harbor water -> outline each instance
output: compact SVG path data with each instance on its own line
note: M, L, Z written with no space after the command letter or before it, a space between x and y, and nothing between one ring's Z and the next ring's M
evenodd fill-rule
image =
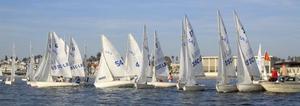
M219 106L228 105L267 105L272 106L276 105L281 106L287 106L289 105L294 106L300 104L300 93L272 93L268 92L246 93L217 93L214 86L216 80L209 79L201 81L206 85L206 91L190 92L185 92L176 90L176 88L160 89L143 89L125 88L103 89L97 89L92 85L83 86L71 88L34 88L27 86L25 82L21 81L18 77L13 85L8 85L0 84L0 106L30 105L37 106L35 105L68 106L79 106L83 105L87 106L102 105L162 105L190 105L201 105L205 106L212 105L221 105Z

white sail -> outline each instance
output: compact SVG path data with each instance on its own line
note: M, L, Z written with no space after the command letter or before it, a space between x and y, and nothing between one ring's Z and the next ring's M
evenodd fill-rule
M185 83L186 79L186 72L187 68L186 63L186 49L187 49L186 45L187 47L186 42L187 41L186 38L184 25L184 21L182 24L182 28L181 43L180 58L179 74L179 83Z
M32 79L34 75L34 68L33 70L34 64L34 57L32 53L32 46L30 41L30 51L29 49L30 53L29 52L30 56L29 54L30 58L29 56L30 59L28 67L26 74L26 78L29 80L33 80Z
M16 57L15 48L15 44L13 44L12 51L12 63L11 61L12 65L12 69L11 72L10 81L14 82L15 78L16 64Z
M227 34L227 33L222 17L220 14L219 10L218 12L218 24L219 40L219 61L218 76L217 81L218 79L219 84L225 84L229 83L228 80L230 77L232 78L236 76L235 70L234 68L232 52L231 51L229 41Z
M237 12L234 12L235 16L235 22L238 35L238 44L239 54L237 54L241 57L239 59L242 61L238 62L238 66L239 64L241 68L241 69L237 70L242 72L239 73L243 73L242 77L238 77L238 83L249 84L253 83L252 82L252 80L259 80L260 78L260 76L256 61L253 53L248 39L243 26L242 25L236 13Z
M155 31L154 38L154 69L153 73L156 78L159 76L161 77L165 77L167 76L169 71L167 65L165 61L163 52L161 48L160 43L158 40L157 35L157 34ZM153 78L153 81L155 81L155 78Z
M258 54L257 57L257 61L256 59L258 67L261 77L262 80L268 80L265 66L265 62L262 55L261 50L262 52L261 44L259 44Z
M68 60L67 55L65 51L65 43L62 39L57 36L55 32L53 32L53 41L52 53L51 53L53 57L52 56L51 69L51 75L54 76L62 76L68 78L72 78L71 69L70 69Z
M127 75L131 76L138 75L140 73L141 69L141 61L142 55L139 47L136 40L135 39L132 34L129 34L128 37L128 44L126 56L126 60L125 62L127 70Z
M51 59L52 43L52 32L49 32L48 36L47 45L46 51L40 64L33 77L33 81L51 81L53 80L48 78L52 78L50 76L50 63Z
M144 26L143 42L142 49L142 57L141 64L142 62L141 69L141 70L139 74L138 73L138 78L137 83L140 84L145 84L147 81L147 76L151 77L151 74L152 70L150 70L150 57L149 53L148 40L146 33L146 26Z
M144 25L144 27L143 31L144 29L143 34L143 48L142 52L144 53L143 56L145 55L147 59L145 60L149 61L142 64L148 64L148 66L144 65L146 66L144 68L146 69L141 68L143 69L141 70L145 70L145 72L147 76L148 77L152 77L153 73L152 69L151 68L151 56L148 44L148 40L146 28L146 25Z
M76 77L77 76L81 77L85 77L83 62L82 60L80 51L76 42L73 38L71 38L70 42L69 59L68 57L69 61L70 67L72 74L72 76Z
M202 64L202 59L196 37L194 34L194 32L190 23L186 15L185 18L185 29L187 36L186 34L187 38L187 45L189 52L188 51L191 60L192 62L192 68L194 75L199 76L205 76L203 71Z
M106 63L111 72L114 77L124 77L126 74L126 72L123 59L122 58L118 51L117 51L108 39L103 35L102 38L102 46L103 50L102 52L104 55Z
M113 81L114 79L111 72L110 73L110 69L109 69L107 64L106 61L104 54L105 53L101 53L100 63L99 64L97 68L96 69L97 74L96 75L95 83L99 83L104 82Z

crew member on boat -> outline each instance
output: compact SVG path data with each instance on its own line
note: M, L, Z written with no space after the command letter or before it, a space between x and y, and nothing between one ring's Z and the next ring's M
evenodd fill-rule
M273 82L277 81L278 78L278 74L277 70L275 70L272 66L272 72L271 70L272 75L269 80L269 81Z
M172 72L169 72L168 79L169 82L172 82L173 81L173 77L171 73Z

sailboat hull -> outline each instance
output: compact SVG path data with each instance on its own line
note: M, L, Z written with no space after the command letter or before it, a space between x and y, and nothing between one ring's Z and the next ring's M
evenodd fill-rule
M185 85L183 88L184 91L204 91L205 89L205 85Z
M27 81L27 79L25 78L20 79L23 81Z
M7 85L11 85L12 83L12 81L5 81L6 86Z
M238 90L236 85L221 85L217 84L216 87L217 92L224 93L237 92Z
M259 84L238 84L237 87L240 93L241 92L255 92L264 91L264 88Z
M162 82L150 82L147 84L152 85L156 88L167 88L176 87L176 83Z
M155 87L152 85L145 84L141 84L135 83L134 85L136 89L150 89Z
M298 82L282 82L284 83L278 82L280 83L276 82L262 82L261 85L264 86L262 87L266 89L266 91L273 92L285 93L300 92L300 83Z
M134 83L131 81L112 81L108 82L104 82L98 83L94 83L94 86L97 88L133 88L134 87Z
M76 83L64 82L33 82L35 83L30 83L32 87L42 88L53 87L67 87L78 86L80 85Z

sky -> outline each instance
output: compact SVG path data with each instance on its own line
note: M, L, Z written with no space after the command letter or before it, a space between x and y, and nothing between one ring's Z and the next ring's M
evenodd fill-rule
M141 46L142 39L143 25L146 24L150 47L153 47L153 34L155 30L158 32L158 37L165 55L171 55L178 56L180 48L181 22L185 14L189 17L199 44L200 49L202 56L211 56L218 55L217 11L220 10L222 16L227 29L232 51L236 55L236 34L234 25L233 12L235 9L238 13L241 21L244 26L252 48L256 54L260 42L264 51L268 51L271 55L285 58L288 56L300 56L300 34L300 11L300 0L0 0L0 58L4 58L5 55L11 55L12 48L12 44L15 43L17 56L22 57L29 55L29 42L31 41L33 45L33 54L43 54L45 51L48 32L54 31L61 37L67 39L71 36L74 37L82 51L85 44L87 45L87 55L95 55L99 52L101 47L100 37L104 33L122 55L126 53L127 40L128 34L132 33Z

